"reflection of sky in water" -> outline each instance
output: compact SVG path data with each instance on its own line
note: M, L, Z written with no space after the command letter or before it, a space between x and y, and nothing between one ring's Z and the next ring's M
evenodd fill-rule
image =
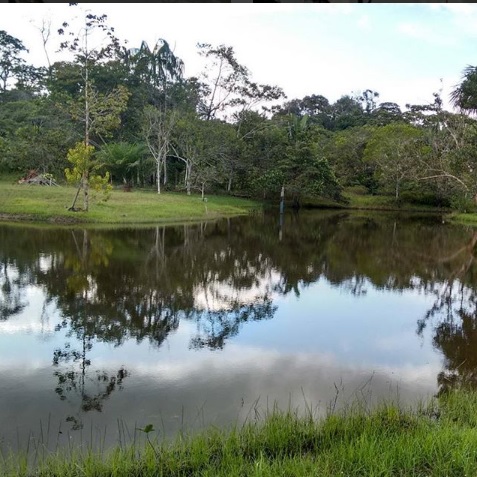
M247 343L288 352L320 352L333 354L336 360L342 362L360 363L371 366L389 365L394 366L405 363L420 364L437 358L430 344L430 340L420 340L416 335L416 323L433 303L435 296L426 296L413 291L408 291L401 293L377 290L371 284L367 284L367 294L358 297L346 292L342 288L330 285L328 281L322 279L316 283L301 289L299 298L292 294L277 298L275 303L279 305L271 326L268 322L255 323L243 329L235 341L239 343ZM263 332L258 332L258 328L263 328Z
M300 295L274 296L274 304L278 307L273 319L242 324L237 336L229 338L223 350L190 350L190 340L197 330L196 323L182 320L177 331L171 333L159 349L145 340L139 344L131 339L119 347L93 341L93 347L88 356L92 363L89 373L93 374L96 369L116 370L124 365L130 373L122 390L111 395L101 414L95 412L87 415L98 426L112 426L118 417L143 424L160 418L167 433L177 430L183 418L193 425L199 412L203 422L227 423L244 416L245 409L258 399L263 403L276 401L282 405L303 406L304 400L321 406L321 412L336 394L336 384L342 387L342 396L350 397L357 392L370 392L377 398L396 394L397 387L402 400L426 397L436 391L436 377L441 368L441 356L432 349L430 336L417 337L416 323L431 305L434 297L408 291L402 293L377 290L366 282L366 295L356 296L323 280L300 289ZM43 296L40 290L29 286L26 298L28 305L21 313L0 324L0 371L2 378L0 397L0 422L5 436L18 429L25 431L40 419L75 412L74 402L61 402L54 391L56 383L53 373L52 360L53 350L68 341L74 343L74 337L67 338L65 329L54 333L54 327L60 320L52 304L43 310Z
M301 288L299 298L292 293L285 296L274 296L274 304L278 306L273 319L242 324L238 335L229 339L224 349L219 351L200 350L189 350L189 340L196 330L196 324L182 319L178 330L170 334L165 343L158 349L147 342L137 345L133 339L116 348L111 344L95 342L89 355L95 362L104 365L117 353L127 356L127 363L139 364L149 360L152 354L161 360L183 361L191 357L196 361L203 354L225 354L233 342L236 347L246 347L284 354L305 353L317 353L332 356L336 362L359 364L366 366L396 366L410 364L418 365L439 359L428 340L416 336L416 322L432 304L435 296L426 296L415 291L399 293L374 289L371 284L367 284L367 295L355 296L321 278L317 283ZM27 291L28 306L19 314L0 324L0 347L3 365L28 361L46 364L51 363L51 351L53 347L63 345L65 340L75 340L65 336L65 331L55 332L54 327L61 321L51 305L43 311L43 296L40 290L30 286Z

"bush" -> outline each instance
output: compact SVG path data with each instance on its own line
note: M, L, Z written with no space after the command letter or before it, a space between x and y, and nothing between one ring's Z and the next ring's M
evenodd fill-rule
M352 186L346 187L346 192L356 195L369 195L370 191L369 190L366 186L362 185L356 185Z
M429 192L407 191L403 191L400 196L401 201L407 203L417 205L436 207L451 207L450 199Z
M450 207L460 212L465 213L476 212L477 210L476 203L475 205L474 201L467 197L459 195L460 196L455 196L451 199L450 203Z

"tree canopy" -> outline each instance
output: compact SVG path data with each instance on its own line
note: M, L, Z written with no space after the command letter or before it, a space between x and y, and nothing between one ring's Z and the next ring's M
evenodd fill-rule
M469 65L463 69L462 78L450 96L456 111L443 111L441 92L429 92L431 100L428 105L407 105L405 110L393 101L380 102L380 93L370 88L343 95L333 102L317 91L300 98L287 98L280 85L259 83L231 45L198 43L197 53L204 69L195 77L185 77L185 65L166 39L161 38L152 46L143 41L138 48L130 48L118 38L106 15L87 13L80 33L75 33L67 18L58 28L62 39L58 46L71 57L39 69L28 63L28 52L21 40L0 30L0 170L23 174L32 169L53 174L59 183L68 179L63 172L71 166L69 151L78 147L79 142L94 146L90 166L83 169L81 188L84 192L84 210L88 208L89 173L103 177L108 173L112 184L180 191L208 193L217 192L278 199L282 187L288 199L298 203L307 197L326 197L342 201L345 188L358 186L369 193L391 194L399 201L402 191L416 198L429 194L452 205L467 203L477 196L476 152L477 67ZM98 31L106 40L94 49L87 40ZM49 39L42 30L44 46Z

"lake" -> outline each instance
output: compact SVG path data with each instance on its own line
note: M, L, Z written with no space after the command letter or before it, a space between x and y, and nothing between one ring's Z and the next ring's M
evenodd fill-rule
M136 429L152 423L159 436L172 436L181 430L193 431L211 425L222 427L260 419L275 407L320 415L355 403L370 407L383 400L413 405L459 383L473 384L477 379L476 251L477 233L472 228L445 223L439 215L319 211L284 214L256 213L251 216L186 225L113 229L99 228L56 228L0 224L0 447L6 449L40 442L50 448L72 443L108 446L132 440Z

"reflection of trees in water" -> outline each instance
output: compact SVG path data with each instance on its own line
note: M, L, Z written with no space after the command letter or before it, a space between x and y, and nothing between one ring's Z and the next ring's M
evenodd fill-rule
M128 371L122 366L114 375L103 370L97 370L93 373L89 372L91 361L87 357L87 353L93 348L92 338L84 334L79 342L83 346L79 350L71 347L70 342L66 342L63 348L54 349L53 360L53 365L57 368L54 373L58 383L55 391L61 400L67 400L74 401L75 395L80 401L79 410L75 415L67 416L66 421L72 423L72 430L83 429L82 414L93 410L101 412L105 401L116 389L120 390L124 379L129 375Z
M242 324L253 321L258 321L272 318L277 306L273 306L271 298L267 296L263 298L263 302L241 306L237 303L232 310L226 310L216 311L208 310L199 314L195 319L197 323L197 335L191 339L190 347L196 349L204 348L215 349L223 349L226 339L237 335Z
M6 262L0 263L0 320L6 320L11 316L18 314L28 305L24 298L22 291L26 284L23 276L15 268L15 267L5 261Z
M425 328L429 322L435 323L433 342L434 346L443 352L445 359L445 368L438 376L439 392L441 393L457 386L477 388L477 298L475 266L477 239L477 232L474 232L466 244L440 259L441 262L452 262L453 266L446 281L435 287L434 292L436 298L433 305L422 319L418 321L418 334L422 334Z
M189 343L192 348L220 349L249 322L273 318L274 314L273 295L300 294L300 290L323 278L331 284L357 296L365 295L369 287L386 290L414 290L424 293L438 293L447 284L446 294L439 295L457 304L455 291L458 282L466 291L475 289L475 265L468 255L475 245L475 237L468 229L444 224L436 218L338 213L300 213L286 216L282 224L274 217L268 215L182 226L124 230L37 230L0 228L0 236L3 240L0 259L18 271L20 281L16 299L22 299L22 285L29 284L40 286L45 292L47 302L53 302L63 317L62 327L80 342L109 342L119 347L127 339L146 340L159 347L185 320L195 323L197 331ZM443 316L445 300L436 300L436 307L421 324L425 325L432 316L440 316L441 327L437 326L435 344L449 359L449 369L462 370L460 355L452 359L452 343L458 344L458 336L470 337L472 313ZM75 364L78 380L82 375L81 362L65 348L69 361L59 359L57 367ZM64 389L78 390L63 376ZM119 376L115 371L108 379L115 377L118 384ZM112 381L104 380L106 391ZM464 305L469 304L469 297L465 296ZM91 399L91 409L96 401Z
M73 348L70 341L65 342L64 347L55 349L53 355L54 374L58 383L55 391L61 400L68 400L73 403L79 398L79 408L76 414L67 417L66 421L71 423L73 430L83 429L83 414L90 411L101 412L105 401L114 391L122 389L123 380L128 376L128 371L123 367L113 373L103 370L91 370L91 361L88 357L88 352L92 351L94 339L99 338L108 341L115 335L115 331L102 327L103 322L96 320L96 310L104 308L97 294L97 281L95 277L97 271L108 266L112 248L111 242L100 236L91 235L87 230L80 231L71 231L73 246L69 253L64 253L64 260L55 262L65 267L53 266L45 272L50 279L45 281L67 293L55 295L58 308L62 310L64 318L55 330L67 329L66 339L74 337L74 341L80 348ZM58 269L70 271L66 275L63 283L58 281L58 277L50 273Z

